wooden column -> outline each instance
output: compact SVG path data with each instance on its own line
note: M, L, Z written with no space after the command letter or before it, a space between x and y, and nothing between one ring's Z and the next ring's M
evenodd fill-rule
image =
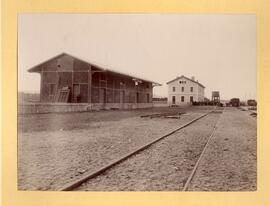
M89 103L93 102L91 100L91 95L92 81L92 76L91 65L89 65L88 76L88 103Z
M72 81L71 86L72 84L71 89L71 100L72 104L74 102L73 95L74 97L73 92L75 91L73 91L74 77L74 71L72 71Z
M41 70L40 76L41 74L40 83L40 102L42 102L43 98L43 89L42 91L43 87L43 67Z
M113 103L115 103L115 93L114 95L115 91L115 81L114 77L115 79L114 75L112 75L113 85L112 89L113 93L113 98L112 96L113 100Z

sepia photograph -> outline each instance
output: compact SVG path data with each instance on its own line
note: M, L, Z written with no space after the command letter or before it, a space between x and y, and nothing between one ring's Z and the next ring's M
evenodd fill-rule
M18 36L17 55L18 60L17 107L17 190L22 191L173 191L179 192L200 191L210 192L220 191L257 191L257 94L256 83L257 69L256 48L256 14L119 14L74 14L22 13L17 16L18 24Z

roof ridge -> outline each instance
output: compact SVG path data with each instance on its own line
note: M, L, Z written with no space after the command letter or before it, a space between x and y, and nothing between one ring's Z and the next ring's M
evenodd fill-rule
M196 83L201 86L205 88L205 86L201 84L198 80L196 81L189 78L183 75L179 76L172 80L166 83L167 84L169 84L181 78L185 78L195 83Z
M38 67L45 63L60 57L60 56L65 55L66 55L79 60L96 67L105 71L107 71L111 72L116 73L127 76L141 80L148 82L154 83L155 84L159 86L163 85L162 84L152 81L142 78L135 76L137 75L127 74L123 73L114 69L110 69L109 66L105 65L99 65L88 60L80 57L77 57L66 52L63 52L53 57L38 64L34 66L27 70L30 72L35 72L31 70L33 70L37 67Z

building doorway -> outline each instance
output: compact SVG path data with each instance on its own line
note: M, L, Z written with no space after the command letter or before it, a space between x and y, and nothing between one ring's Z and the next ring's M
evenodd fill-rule
M125 91L120 91L120 107L123 108L124 107L125 99Z
M184 96L181 96L181 102L184 102Z
M75 103L79 103L80 101L80 85L78 84L74 84L73 87L73 102Z
M88 84L73 84L72 98L72 102L75 103L86 103L88 100Z
M99 101L99 102L102 106L103 110L105 108L106 100L106 89L104 88L100 88Z
M122 104L126 102L124 101L125 99L125 91L120 91L120 103Z
M172 96L172 104L175 104L176 102L175 96Z

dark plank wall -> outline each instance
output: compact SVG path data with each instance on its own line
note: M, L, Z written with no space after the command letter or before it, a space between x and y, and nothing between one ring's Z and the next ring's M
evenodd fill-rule
M123 103L152 103L152 84L148 82L145 82L139 83L137 87L132 79L132 78L121 75L114 74L107 72L105 73L94 73L92 77L92 98L91 96L92 103L99 103L101 98L100 96L103 92L99 91L102 89L106 89L106 99L108 103L119 103L121 102L120 98L121 92L125 92L122 94L124 94ZM138 102L137 99L137 93L139 93L138 98L139 96ZM147 95L149 95L149 99L148 101Z
M73 91L74 85L79 85L80 95L79 100L80 98L80 102L85 103L89 102L88 101L88 71L84 72L68 71L46 71L41 73L42 77L41 96L41 101L46 102L53 102L54 100L53 96L55 96L58 90L64 87L68 87L71 90L69 102L77 102L74 97L73 95ZM56 87L53 90L52 87Z
M74 71L79 71L77 70L81 71L85 71L89 70L89 64L88 64L77 59L74 59L73 66Z
M57 91L63 87L68 86L71 91L69 102L78 102L84 103L89 102L96 103L100 103L105 100L108 103L152 103L152 83L146 82L141 82L136 86L131 77L110 72L100 72L101 70L92 66L91 70L99 72L93 72L91 79L89 72L90 65L84 62L69 56L62 56L57 59L52 60L40 66L41 68L41 102L53 102ZM74 98L74 89L75 83L80 92L79 98ZM106 97L101 97L103 93ZM89 95L91 98L87 99Z

